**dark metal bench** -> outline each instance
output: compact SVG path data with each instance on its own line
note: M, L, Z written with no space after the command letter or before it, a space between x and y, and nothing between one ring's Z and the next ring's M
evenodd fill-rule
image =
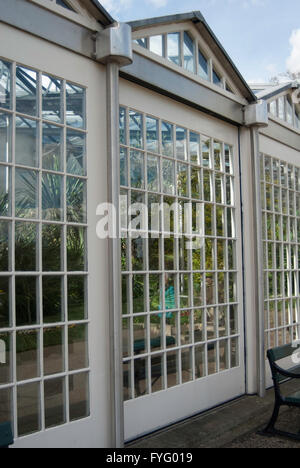
M12 431L11 425L8 421L7 423L4 423L0 424L0 449L3 448L9 448L10 445L13 445L14 441Z
M278 430L275 427L279 414L281 406L296 407L300 408L300 390L288 396L283 396L281 391L280 384L284 381L292 379L300 379L300 365L291 368L286 370L280 367L277 362L293 355L297 349L292 345L286 345L268 350L267 355L271 368L275 394L275 407L271 419L269 423L262 433L265 435L276 435L293 438L293 439L300 440L300 433L296 434Z

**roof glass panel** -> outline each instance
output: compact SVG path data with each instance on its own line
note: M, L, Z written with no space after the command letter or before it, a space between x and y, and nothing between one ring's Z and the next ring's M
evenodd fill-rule
M151 36L149 39L149 47L150 51L160 56L163 56L163 48L164 50L163 43L163 37L162 35L159 35L155 36Z
M184 32L184 42L183 46L184 56L184 68L189 71L193 73L195 73L195 64L194 51L195 47L194 46L194 41L192 37L186 32Z
M71 11L75 11L66 1L62 0L56 0L56 4L65 8Z
M181 65L180 43L180 33L171 33L167 35L168 39L168 59L177 65Z

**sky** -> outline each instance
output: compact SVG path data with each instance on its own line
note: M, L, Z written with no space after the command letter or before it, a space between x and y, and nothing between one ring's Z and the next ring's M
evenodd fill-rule
M116 20L126 21L200 10L211 28L246 80L252 83L268 82L271 78L289 70L294 73L300 72L300 0L170 0L100 0L101 3Z

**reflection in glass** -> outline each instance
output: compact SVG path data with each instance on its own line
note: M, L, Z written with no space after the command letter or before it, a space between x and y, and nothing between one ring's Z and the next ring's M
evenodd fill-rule
M173 138L174 128L173 130L173 125L169 123L163 121L161 125L162 127L162 154L166 156L170 156L173 157L174 155Z
M171 33L167 35L168 54L168 58L169 60L177 65L181 65L180 43L180 33Z
M158 392L164 389L164 362L163 355L156 355L151 357L151 379L152 393Z
M22 218L26 218L33 219L38 217L38 176L37 172L24 169L15 168L15 208L16 216ZM1 167L0 170L1 173Z
M174 162L169 160L163 160L163 165L162 169L163 177L163 192L167 194L174 195L175 191L175 172L174 174L175 167Z
M127 401L131 399L132 398L131 389L131 362L129 361L123 363L123 395L124 401Z
M89 366L88 351L88 326L85 324L81 325L70 325L68 329L68 340L69 362L69 370L76 370L86 368Z
M11 224L8 222L4 221L0 221L0 272L2 272L9 271L10 267L10 240Z
M172 351L167 353L167 387L170 388L175 386L179 384L179 370L178 351Z
M9 278L1 276L0 279L0 328L5 328L10 326L10 320L11 322L10 313L10 282Z
M16 283L16 326L22 326L33 325L37 323L37 281L36 277L28 277L16 277L15 281Z
M43 219L50 220L58 221L62 220L63 216L63 210L62 206L63 202L62 198L63 188L63 177L61 176L50 173L43 173L42 178L42 201ZM69 178L67 179L68 195L69 195L70 190L69 188L70 182ZM80 198L80 194L77 194L76 202L79 203L77 198ZM74 186L77 180L75 179ZM75 195L72 193L73 197ZM75 208L72 206L73 210Z
M204 302L203 285L203 274L194 274L193 277L193 295L194 305L195 307L202 306Z
M148 155L147 160L147 176L148 190L150 191L159 192L160 182L159 178L160 178L159 162L159 158L158 158L154 156Z
M219 342L219 371L223 371L229 368L229 363L228 346L228 342L227 340L225 341L223 340Z
M0 162L10 162L11 160L11 117L7 114L1 112L0 115ZM0 99L1 97L1 85L0 87ZM1 65L1 60L0 62L0 67ZM1 77L0 79L0 84L1 82ZM0 101L0 105L1 107L1 103Z
M132 240L131 245L131 250L132 270L135 271L141 271L145 270L145 264L146 260L145 255L146 254L145 239L144 239L140 237Z
M45 415L45 427L48 428L58 426L64 424L66 421L66 414L65 401L66 397L65 392L65 382L64 378L54 379L44 381L44 393Z
M43 123L42 146L42 165L43 169L47 169L55 171L62 171L63 169L62 149L63 137L62 129L53 125Z
M87 219L86 192L86 182L85 180L73 177L67 177L66 186L67 217L68 222L82 223L86 223Z
M40 383L30 383L30 384L19 386L17 388L18 431L18 436L24 436L41 430L40 411Z
M140 149L141 148L143 148L143 118L142 114L140 114L130 109L129 114L129 120L130 142L130 146Z
M238 338L232 338L231 341L231 368L238 367L239 365L239 342ZM288 343L292 342L292 336L291 339L288 339L287 342ZM273 345L270 345L271 348L275 346L275 342Z
M219 307L218 329L219 330L218 333L219 337L223 337L228 335L227 315L227 307Z
M194 41L192 37L186 32L184 32L184 41L183 45L184 61L184 68L189 71L193 73L195 73L195 69L194 48Z
M189 311L185 311L180 313L180 341L181 345L185 345L188 344L192 342L192 329L191 312Z
M133 313L138 313L147 311L146 310L146 277L143 275L133 275Z
M150 238L148 239L149 253L149 270L152 271L156 271L161 269L161 239Z
M192 198L199 199L203 198L202 197L201 188L201 170L197 168L193 167L191 167L191 194Z
M145 184L144 177L144 154L138 151L131 151L130 154L130 166L131 186L134 188L144 188Z
M58 225L52 224L43 224L42 229L42 265L43 271L48 272L53 271L58 272L62 270L62 227Z
M85 90L80 87L70 83L66 83L66 125L76 128L81 128L81 129L85 128Z
M206 167L211 167L211 141L210 139L206 137L202 137L202 154L203 166Z
M161 35L157 35L155 36L151 36L149 39L149 48L150 52L152 52L160 56L163 56L164 54L164 45L163 36Z
M39 366L39 332L36 330L26 330L17 332L16 337L17 363L17 381L23 381L35 378L40 375Z
M89 373L80 373L82 374L70 375L69 378L69 406L70 420L72 421L88 417L90 414L90 403L89 396L90 392L89 387Z
M0 216L9 216L11 211L10 206L10 187L11 183L10 174L10 168L2 166L0 166Z
M157 351L162 349L164 345L163 328L163 315L159 313L160 314L154 314L150 316L150 351L153 352Z
M176 261L175 256L175 243L176 241L173 236L169 238L165 238L164 241L164 254L165 270L172 271L176 270L176 264L175 266Z
M123 353L123 358L125 358L131 356L131 347L130 328L130 324L131 320L128 318L122 320L122 335Z
M128 160L127 149L121 147L120 150L120 185L123 186L128 186Z
M182 369L182 383L190 382L193 378L192 363L192 348L187 348L189 349L184 349L181 351Z
M86 267L86 229L81 227L76 227L68 226L67 231L67 261L68 271L85 271Z
M190 289L189 280L190 276L188 275L184 275L180 274L179 277L179 284L180 304L180 308L185 308L191 305L190 302Z
M177 190L178 196L187 197L188 195L188 166L184 164L179 164L178 162L177 167Z
M122 275L122 313L123 315L127 315L129 312L129 306L128 308L129 302L129 276L127 275Z
M148 364L147 360L144 358L140 358L142 359L136 359L134 362L134 369L135 391L135 397L139 397L148 394L148 377L147 379Z
M208 357L208 375L211 375L216 373L217 371L217 343L208 343L207 348L208 348L207 355L208 353L207 359Z
M49 120L55 122L60 122L62 114L62 102L61 95L62 85L62 81L56 78L42 74L42 115L43 119Z
M190 132L190 158L191 162L196 164L200 165L200 135L197 133Z
M158 120L147 116L146 119L146 132L147 146L147 150L151 152L158 153L159 149L158 147L159 133L159 127Z
M138 317L134 317L133 320L133 329L134 351L134 355L137 355L146 353L147 349L147 317L145 316L140 316Z
M203 170L203 176L204 194L204 200L207 201L211 201L212 199L212 180L212 175L211 171L205 170Z
M216 309L211 307L207 309L206 314L206 320L207 336L208 341L217 337L217 311Z
M221 87L223 87L221 78L218 73L214 70L213 71L213 83L218 86Z
M36 271L38 266L37 257L37 230L38 226L34 223L20 222L15 222L15 271Z
M0 107L7 109L11 108L11 64L5 61L1 60L0 61Z
M63 308L62 303L63 291L62 276L44 276L42 280L43 290L43 317L44 323L50 323L61 322L63 319Z
M162 305L161 281L161 275L157 275L151 274L149 276L149 290L150 310L153 311L157 311L163 308Z
M16 72L16 111L25 114L35 116L37 115L37 72L17 65Z
M124 108L120 108L119 120L120 134L120 144L126 144L127 137L126 136L126 109Z
M12 389L8 388L10 389L1 389L0 392L0 424L6 423L8 421L12 421Z
M63 372L65 370L64 359L64 327L54 327L52 328L45 328L43 331L43 339L44 373L46 375L52 375Z
M204 377L206 374L205 354L205 345L195 346L195 374L197 379Z
M87 301L86 294L87 296L86 283L86 277L82 276L68 276L68 320L71 321L84 320L87 316L87 312L86 307Z
M10 333L6 333L0 332L0 340L4 343L6 358L6 362L1 364L0 381L0 385L5 385L11 383L13 375L12 374L13 370L12 369L12 334ZM0 401L0 406L1 404L1 399Z
M201 78L206 79L204 80L209 80L209 74L208 61L199 49L198 54L199 65L198 72Z
M193 311L194 329L194 340L197 344L197 342L201 342L205 340L204 331L204 311L200 309L199 310L195 310Z
M184 128L176 127L176 155L177 159L179 159L185 161L187 160L187 132Z

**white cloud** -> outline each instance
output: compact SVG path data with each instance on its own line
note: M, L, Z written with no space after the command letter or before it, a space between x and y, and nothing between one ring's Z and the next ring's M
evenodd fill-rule
M168 0L148 0L148 4L149 3L155 7L156 8L161 8L167 5L168 4Z
M132 0L101 0L101 3L104 8L111 14L115 14L130 8L132 4Z
M300 71L300 29L298 29L293 31L291 36L290 39L290 43L292 47L291 53L286 62L288 71L292 73L299 73Z

